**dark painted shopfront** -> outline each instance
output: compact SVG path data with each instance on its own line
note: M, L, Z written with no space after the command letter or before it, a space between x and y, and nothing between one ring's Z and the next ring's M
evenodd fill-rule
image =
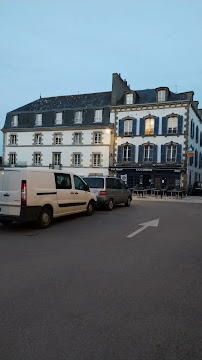
M116 176L124 179L128 184L130 188L143 188L147 189L151 188L168 189L166 188L172 189L182 187L182 175L186 170L183 168L169 169L171 168L160 168L160 169L145 167L128 168L110 167L111 173L116 172Z

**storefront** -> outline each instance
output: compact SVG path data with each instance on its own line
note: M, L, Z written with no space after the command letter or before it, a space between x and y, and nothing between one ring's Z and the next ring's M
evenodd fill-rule
M122 168L113 166L109 168L111 174L116 173L116 176L121 178L128 183L130 188L135 188L142 187L146 189L153 188L162 188L166 189L167 188L172 189L176 188L183 187L183 175L186 169L179 167L181 168L173 168L163 167L159 168L149 167L144 167Z

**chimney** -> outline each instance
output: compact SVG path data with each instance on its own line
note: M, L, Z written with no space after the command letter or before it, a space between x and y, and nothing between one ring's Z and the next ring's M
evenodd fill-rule
M194 92L192 91L186 93L187 95L188 100L193 101Z
M193 106L194 104L195 109L198 109L198 106L199 102L197 101L193 101Z
M120 74L121 73L113 73L112 76L112 86L111 101L111 105L117 105L118 101L121 99L124 94L125 91L130 90L130 88L127 84L126 78L124 81L121 77Z

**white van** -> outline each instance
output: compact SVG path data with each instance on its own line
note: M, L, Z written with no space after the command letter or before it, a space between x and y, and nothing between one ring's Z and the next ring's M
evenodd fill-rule
M0 171L0 222L5 225L15 221L37 221L40 228L47 228L51 223L53 218L70 214L85 212L89 215L93 214L97 199L93 192L89 191L89 186L77 175L60 170L33 168L6 168Z

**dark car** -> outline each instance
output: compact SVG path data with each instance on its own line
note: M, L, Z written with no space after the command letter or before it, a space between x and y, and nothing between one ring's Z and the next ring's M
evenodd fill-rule
M193 190L192 194L195 195L202 195L202 183L200 182L195 182L193 186Z

